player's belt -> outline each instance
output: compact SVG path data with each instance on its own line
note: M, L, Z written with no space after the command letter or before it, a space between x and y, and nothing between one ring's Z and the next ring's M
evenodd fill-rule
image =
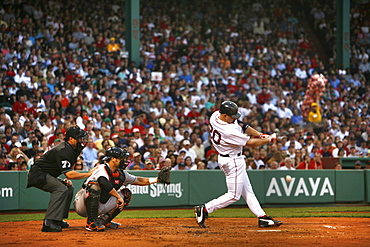
M222 157L232 157L228 154L218 154ZM236 154L236 156L241 156L241 153L237 153L239 154Z

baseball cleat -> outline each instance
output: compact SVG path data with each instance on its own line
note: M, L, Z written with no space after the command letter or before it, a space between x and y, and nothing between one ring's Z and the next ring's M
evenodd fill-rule
M53 221L54 220L45 219L43 223L43 226L41 230L43 232L62 232L62 227L57 223L59 222Z
M105 225L99 220L98 220L95 222L87 223L85 229L89 231L98 231L96 232L104 231L105 227Z
M111 221L111 222L104 224L106 228L116 229L117 228L120 226L121 226L121 224L116 222Z
M194 211L196 218L196 220L199 226L203 228L207 228L206 227L204 223L205 223L205 219L208 218L208 213L204 205L194 206Z
M259 217L258 223L258 227L263 228L268 227L279 226L284 223L281 221L275 220L273 219L269 216L262 216L264 217Z

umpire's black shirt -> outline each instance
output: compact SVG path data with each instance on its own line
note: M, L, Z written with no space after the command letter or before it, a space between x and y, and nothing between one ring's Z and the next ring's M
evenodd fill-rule
M57 177L62 174L72 170L72 167L76 161L79 154L73 148L68 142L63 142L58 145L52 149L48 151L37 160L33 165L40 167L44 172L49 174L55 177Z

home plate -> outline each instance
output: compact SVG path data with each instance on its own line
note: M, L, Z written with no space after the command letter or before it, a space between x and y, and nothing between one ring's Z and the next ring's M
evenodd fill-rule
M281 232L281 230L250 230L248 231L259 232Z
M331 226L327 225L323 225L324 227L332 229L336 229L336 227Z

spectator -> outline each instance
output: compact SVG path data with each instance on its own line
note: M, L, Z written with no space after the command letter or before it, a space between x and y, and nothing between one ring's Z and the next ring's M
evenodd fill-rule
M154 170L154 168L153 161L149 158L150 159L146 159L144 163L145 165L146 166L142 169L140 170Z
M206 141L208 133L207 125L209 114L218 108L224 97L230 97L236 100L248 98L252 107L243 116L251 123L261 126L265 119L271 119L276 126L269 131L277 128L282 132L295 124L310 128L312 122L299 114L308 77L314 72L325 75L329 80L324 94L315 102L322 110L320 125L313 124L314 132L312 141L306 141L309 154L314 145L318 145L316 137L325 132L332 126L333 135L345 141L343 136L349 136L353 118L359 116L363 119L355 125L362 127L360 135L365 141L370 131L368 125L370 113L367 106L369 90L366 83L369 79L368 66L369 42L368 25L360 23L366 16L366 7L358 2L354 3L360 17L351 19L351 29L360 31L351 33L351 40L356 40L351 48L351 68L336 67L333 58L327 63L323 60L324 54L312 54L312 40L299 25L299 19L294 16L295 11L285 12L283 18L260 22L262 12L268 16L275 16L274 9L267 8L269 3L264 0L259 4L264 11L255 13L257 19L256 24L235 25L232 32L233 45L229 45L229 37L217 34L229 32L221 22L225 20L210 16L210 21L218 27L218 31L209 33L198 31L196 36L187 29L195 29L195 15L186 15L190 23L185 29L179 19L167 14L165 7L163 13L172 26L165 25L148 28L153 23L154 9L151 2L142 2L143 9L147 9L146 17L142 24L143 38L156 40L151 44L142 41L140 48L146 57L138 64L129 63L127 59L119 56L113 46L124 47L125 42L116 31L116 23L105 13L100 14L99 22L103 27L107 22L112 28L105 34L100 26L96 27L93 19L79 22L84 32L75 32L74 20L67 22L56 21L51 24L59 31L42 40L25 31L24 39L10 42L5 38L2 43L8 52L0 62L7 77L0 82L4 95L0 95L0 102L8 104L6 115L4 106L0 108L0 123L9 140L14 130L10 125L18 126L17 121L34 123L29 127L23 125L23 129L38 130L44 125L45 119L43 115L60 102L62 119L74 125L83 110L87 111L95 130L92 137L94 142L104 137L97 134L104 128L113 129L117 119L139 128L141 140L149 136L145 126L152 120L148 110L150 102L154 103L153 111L173 127L169 130L159 127L166 135L161 137L176 144L184 139L182 131L176 138L173 132L178 133L180 128L192 133L194 126L187 128L186 118L193 105L198 105L197 113L201 115L193 118L197 123L204 118L201 138ZM312 18L316 13L316 24L312 25L323 39L323 43L330 44L325 51L331 52L333 41L333 18L329 18L333 5L324 2L321 8L316 8L311 14ZM24 12L7 9L7 15L20 17L13 21L14 25L23 26L25 30L32 30L31 23L39 23L40 34L48 30L45 23L49 23L46 15L37 17L33 15L27 17L31 21L23 24ZM116 95L124 102L119 118L114 118L109 111L110 122L104 122L100 115L106 104L117 106ZM28 107L33 108L32 114L13 115L9 112L18 102L21 96ZM273 120L280 111L281 101L285 101L285 109L291 109L293 113L290 122ZM139 108L143 109L148 108L143 114L148 119L138 118L139 124L130 123L129 110L135 112ZM83 11L88 16L96 16L95 10L87 7L87 3L77 0L77 10ZM150 71L154 69L168 75L162 82L151 81ZM163 92L172 97L173 109L161 102ZM199 44L199 51L194 51L194 44L208 43L207 39L221 41L206 48ZM210 9L222 16L227 10L211 2ZM161 44L156 33L170 33L169 42ZM26 39L31 46L29 53L23 55L19 48ZM130 142L131 125L123 138L128 139L122 145L134 147ZM67 16L66 8L52 9L60 16ZM300 6L299 11L313 10L313 3ZM262 110L267 98L272 98L268 110ZM335 130L336 126L347 125L344 132ZM14 29L8 29L6 35L17 36ZM21 138L27 139L28 130L20 132ZM289 34L281 34L281 28L289 29ZM265 34L257 37L253 32L259 33L265 29ZM189 136L189 140L197 147L197 141ZM234 95L227 94L228 83ZM246 52L236 47L249 47ZM45 11L51 11L49 5L45 5ZM65 39L71 35L75 41ZM114 145L108 141L105 147ZM277 151L285 151L285 145ZM175 146L176 153L182 148ZM173 26L183 31L174 31ZM92 110L88 110L90 99ZM253 37L246 36L249 31ZM8 83L9 79L17 83ZM31 140L26 143L31 147ZM202 104L206 107L203 113ZM278 107L277 111L269 110ZM236 60L244 61L238 64ZM38 79L40 74L44 79Z
M253 156L254 161L256 165L256 168L257 170L261 168L259 167L263 165L264 167L265 163L263 161L260 156L260 152L258 151L254 151Z
M256 164L255 164L253 159L252 157L248 157L247 159L246 157L246 170L252 170L256 168Z
M183 143L183 148L179 150L179 152L184 151L185 151L185 157L189 156L191 158L192 162L195 162L195 158L197 157L196 153L193 149L192 150L190 146L191 144L189 140L184 140Z
M146 168L145 167L144 163L141 162L141 158L142 156L139 152L135 152L133 155L133 159L130 164L129 162L128 169L130 170L134 170L134 167L137 166L139 167L139 170Z
M204 162L200 161L195 165L197 165L197 169L195 170L202 170L206 169L206 164Z
M308 169L323 169L324 167L324 165L321 159L322 158L321 154L317 153L314 156L314 157L310 162Z
M342 164L339 162L338 161L335 165L334 169L337 170L342 170Z
M24 111L28 111L28 107L26 103L25 102L25 96L19 96L18 101L15 102L12 107L13 112L20 113L18 114L23 114Z
M184 163L179 163L178 166L178 170L186 170L186 164Z
M172 162L170 158L160 158L158 164L156 166L155 170L159 170L163 168L164 167L172 167Z
M7 157L3 152L0 156L0 170L3 171L9 170L7 162Z
M297 170L294 167L294 160L292 158L288 157L287 156L284 160L284 166L279 167L278 170Z
M94 143L92 138L89 138L87 142L86 146L82 151L82 155L84 162L89 170L93 168L93 164L98 158L98 152L94 147Z
M202 142L202 139L198 137L197 139L196 137L195 145L194 145L190 148L193 149L195 151L196 155L196 157L197 157L202 160L203 159L205 158L205 150L204 146Z
M357 170L363 169L362 168L362 162L360 161L356 161L354 165L354 169Z
M320 155L321 153L321 156L325 158L332 157L333 157L332 152L330 150L330 144L328 142L324 142L323 145L323 146L318 152Z
M278 170L279 169L279 165L276 161L272 161L269 165L269 169L267 170Z
M184 162L186 166L186 170L195 170L197 169L197 165L193 163L190 156L186 156L188 157L185 157Z
M359 157L358 153L355 146L351 146L353 147L350 147L349 154L348 153L347 157Z
M304 155L303 157L303 161L298 164L297 163L296 169L301 170L306 170L310 169L309 166L310 168L310 164L311 158L308 156L310 155Z

